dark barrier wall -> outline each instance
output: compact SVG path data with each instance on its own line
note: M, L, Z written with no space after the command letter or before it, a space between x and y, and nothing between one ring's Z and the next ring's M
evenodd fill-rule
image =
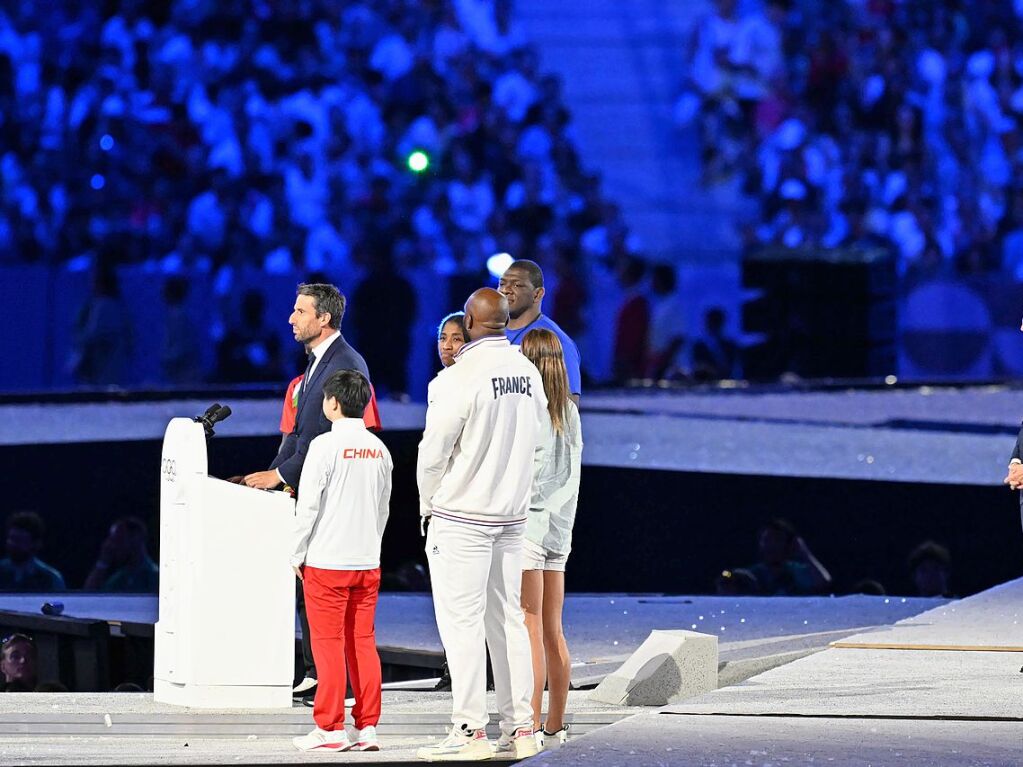
M588 466L583 469L581 502L566 582L569 590L698 593L711 591L718 571L751 564L755 558L758 525L775 515L789 518L835 577L838 593L862 578L878 579L894 594L912 593L905 559L914 545L932 538L951 548L954 592L963 596L1023 574L1023 537L1016 494L1001 487L963 486L747 476L613 469ZM43 512L51 530L43 558L61 564L71 586L80 585L94 560L109 523L121 515L134 514L148 520L155 545L160 443L141 442L2 447L0 460L10 481L4 492L3 513L29 507ZM383 432L396 464L390 521L384 544L383 567L392 570L409 559L424 562L414 475L418 432ZM278 446L276 438L218 439L211 444L211 473L222 476L263 468Z

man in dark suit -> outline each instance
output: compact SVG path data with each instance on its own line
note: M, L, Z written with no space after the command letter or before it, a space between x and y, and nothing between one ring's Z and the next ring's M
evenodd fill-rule
M285 438L269 470L247 475L243 480L247 486L262 489L272 489L284 484L299 489L301 470L310 443L315 437L330 430L330 423L322 412L322 384L332 372L344 369L357 370L369 379L369 373L364 358L346 342L339 330L346 305L345 296L334 285L320 284L304 284L299 286L293 312L289 319L296 341L309 348L308 363L299 391L295 427Z
M1023 427L1021 429L1009 462L1007 476L1003 479L1004 484L1009 485L1012 490L1023 490ZM1023 523L1023 494L1021 494L1021 523Z
M331 424L322 411L323 383L334 371L346 369L357 370L369 380L369 373L363 357L348 344L339 331L346 304L345 296L332 284L302 284L298 288L293 311L289 319L296 341L309 349L308 362L299 390L294 430L284 438L270 469L246 475L243 482L251 488L273 489L285 484L301 492L300 480L303 465L311 440L330 430ZM315 687L317 675L312 654L303 593L299 581L298 588L298 612L302 629L305 674L294 690L296 694L310 694Z
M1007 485L1014 491L1023 491L1023 428L1022 426L1009 462L1007 475L1002 482ZM1021 517L1021 523L1023 523L1023 494L1022 492L1020 497ZM1020 330L1023 331L1023 322L1021 322Z

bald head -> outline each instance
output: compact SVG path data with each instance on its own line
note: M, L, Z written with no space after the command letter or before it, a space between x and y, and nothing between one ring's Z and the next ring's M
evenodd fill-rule
M501 293L491 288L481 288L470 295L465 305L465 314L464 323L469 340L476 340L483 337L503 335L509 320L509 309L507 300Z

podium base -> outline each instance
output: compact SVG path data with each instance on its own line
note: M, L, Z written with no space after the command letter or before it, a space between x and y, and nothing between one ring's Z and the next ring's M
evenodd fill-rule
M291 685L280 686L262 685L208 685L178 684L159 679L155 679L154 685L153 701L174 705L201 708L290 709L293 705Z

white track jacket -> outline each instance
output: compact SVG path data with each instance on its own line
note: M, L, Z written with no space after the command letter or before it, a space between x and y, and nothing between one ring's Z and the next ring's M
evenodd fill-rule
M526 520L533 485L534 467L544 460L544 438L549 428L547 401L538 369L502 336L486 336L460 348L454 365L442 371L429 385L426 424L418 455L417 473L421 516L435 515L453 521L489 526L515 525Z
M330 430L311 441L301 473L291 564L330 570L370 570L380 566L381 540L388 517L391 489L392 459L384 444L366 429L361 418L345 418L334 422Z

